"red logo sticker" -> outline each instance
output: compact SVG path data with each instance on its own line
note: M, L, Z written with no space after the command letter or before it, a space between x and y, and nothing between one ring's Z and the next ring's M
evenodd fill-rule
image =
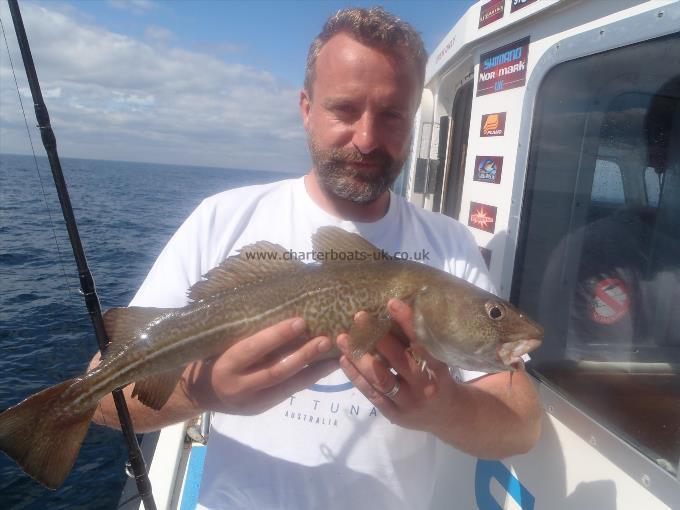
M591 304L591 313L593 320L601 324L613 324L617 322L626 315L630 307L630 301L629 292L623 281L613 278L608 278L597 283L594 287L594 295Z
M474 202L471 202L470 207L470 211L468 225L475 228L494 234L497 210L496 207Z
M486 114L482 116L482 123L480 131L480 137L503 136L505 132L506 112L500 112L498 113Z
M522 39L481 55L480 60L477 87L477 96L486 95L524 86L526 78L530 37L526 37Z
M478 28L481 28L497 20L502 18L504 14L505 0L492 0L481 6Z

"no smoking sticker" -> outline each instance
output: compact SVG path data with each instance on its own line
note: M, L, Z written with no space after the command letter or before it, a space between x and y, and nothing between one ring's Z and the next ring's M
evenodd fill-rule
M622 280L612 278L608 278L597 283L594 287L594 295L591 304L591 312L593 320L602 324L614 324L626 315L630 307L630 299L628 290Z

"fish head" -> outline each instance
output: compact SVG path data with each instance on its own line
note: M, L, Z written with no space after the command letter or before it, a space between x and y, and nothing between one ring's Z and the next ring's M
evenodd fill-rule
M543 336L543 328L511 304L504 300L464 282L456 281L444 285L428 286L417 293L413 301L415 331L419 342L435 358L451 366L457 366L464 369L491 372L513 370L513 364L521 360L523 356L540 346Z

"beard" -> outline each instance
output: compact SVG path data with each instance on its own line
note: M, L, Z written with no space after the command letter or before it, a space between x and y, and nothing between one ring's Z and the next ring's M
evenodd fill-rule
M359 204L368 204L374 201L390 188L400 173L403 161L397 161L385 151L377 149L368 154L364 154L353 148L320 149L310 136L308 143L313 164L317 172L320 184L325 191L339 198ZM354 163L372 164L378 167L369 170L356 167Z

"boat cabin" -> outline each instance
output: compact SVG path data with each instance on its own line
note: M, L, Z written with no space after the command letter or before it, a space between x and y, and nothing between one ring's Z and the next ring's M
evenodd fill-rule
M542 347L533 353L528 367L539 387L546 413L541 443L531 453L501 462L473 459L453 450L443 459L436 508L494 508L580 508L659 509L680 508L680 120L680 3L676 1L482 0L470 8L433 52L427 66L426 85L416 122L412 155L396 189L413 203L458 219L471 229L498 291L543 325L546 333Z

